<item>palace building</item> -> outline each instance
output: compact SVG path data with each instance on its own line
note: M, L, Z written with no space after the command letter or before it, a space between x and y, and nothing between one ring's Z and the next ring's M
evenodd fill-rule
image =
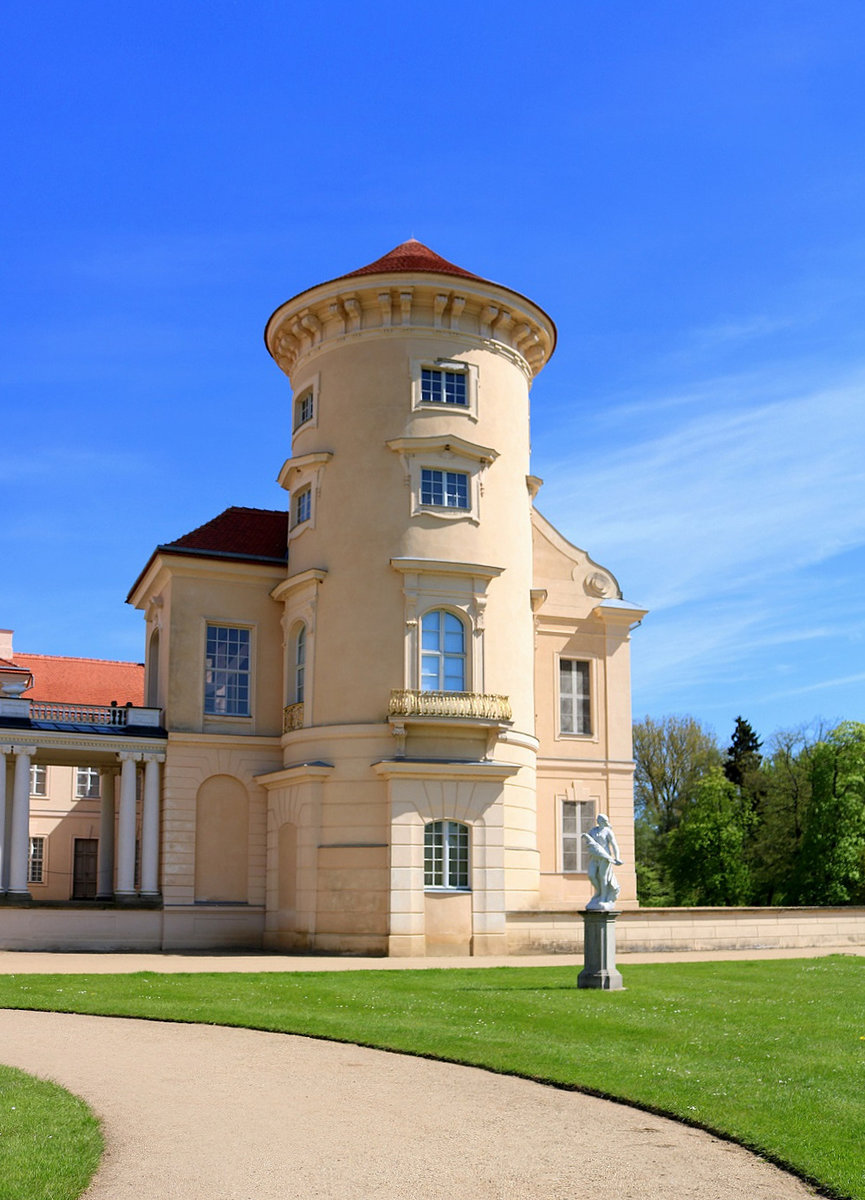
M529 392L555 347L556 328L543 310L516 291L473 275L412 240L357 271L309 288L277 308L265 326L266 347L289 381L280 484L287 494L284 510L230 508L193 532L157 546L127 597L147 621L143 686L94 705L75 695L38 699L38 657L0 653L1 891L0 946L65 945L171 949L228 946L395 955L494 954L573 945L579 910L591 896L580 837L600 811L609 813L623 853L621 906L635 908L629 637L645 612L624 600L614 576L556 531L534 506L539 487L529 464ZM59 769L88 773L88 833L64 838L41 821L31 779ZM93 883L75 888L77 840L87 840ZM46 883L35 884L34 854Z

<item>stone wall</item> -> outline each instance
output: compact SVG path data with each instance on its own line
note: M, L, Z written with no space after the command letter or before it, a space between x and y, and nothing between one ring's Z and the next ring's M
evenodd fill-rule
M617 951L619 955L642 952L705 951L816 948L822 946L865 945L865 908L846 908L790 907L786 908L660 908L623 911L616 922ZM507 914L508 950L511 954L580 953L583 948L583 929L579 910L512 913Z

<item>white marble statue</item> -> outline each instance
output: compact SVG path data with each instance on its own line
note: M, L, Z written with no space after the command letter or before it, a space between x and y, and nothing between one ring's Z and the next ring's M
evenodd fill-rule
M619 854L619 848L608 817L604 814L599 814L594 827L587 833L581 835L589 857L588 876L595 892L586 906L586 911L614 911L620 889L613 868L622 864Z

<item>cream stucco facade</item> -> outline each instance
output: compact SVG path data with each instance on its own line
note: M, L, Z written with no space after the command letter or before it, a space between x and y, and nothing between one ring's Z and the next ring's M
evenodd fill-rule
M408 243L367 269L305 291L276 310L266 326L266 346L291 383L280 484L288 491L287 565L161 547L129 595L148 619L148 702L164 710L168 738L164 771L162 896L178 938L194 942L219 926L268 947L408 955L504 952L510 914L583 906L591 893L579 857L579 831L589 812L609 811L624 851L621 902L635 907L628 633L644 613L623 601L614 577L565 540L533 507L540 482L529 473L529 389L555 345L555 328L544 312L523 296L455 268L418 243ZM248 652L248 701L207 714L208 639L237 629ZM562 687L575 694L564 718Z
M555 348L556 328L543 310L519 293L469 274L412 240L359 271L306 290L276 309L266 325L266 346L287 379L284 431L268 433L284 460L277 479L287 493L285 511L229 509L203 527L155 550L128 596L146 619L145 707L95 710L64 726L60 705L30 709L11 673L7 700L0 697L1 783L12 798L0 884L6 907L26 905L26 836L42 818L23 792L30 763L93 763L101 771L101 798L83 812L99 845L101 899L127 912L67 913L68 943L93 944L140 945L149 938L168 949L238 946L392 955L491 954L530 948L539 929L581 909L591 896L579 833L608 811L622 850L620 906L635 909L629 643L643 611L624 601L614 576L557 532L534 506L541 482L530 473L529 389ZM46 919L21 915L15 928L42 930Z

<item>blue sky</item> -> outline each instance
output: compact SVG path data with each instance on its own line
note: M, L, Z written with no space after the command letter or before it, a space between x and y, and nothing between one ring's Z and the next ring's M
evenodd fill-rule
M626 596L652 610L633 640L634 714L692 713L727 739L739 712L763 735L818 717L865 719L865 333L865 6L860 1L588 2L549 6L235 3L65 3L10 4L2 32L3 283L0 295L0 365L4 442L0 465L0 625L14 628L18 650L126 658L143 656L143 619L122 601L153 546L188 531L231 504L284 507L274 476L289 449L289 385L263 350L262 326L274 307L302 289L366 263L412 235L462 266L532 296L559 324L559 348L533 389L533 469L546 480L537 504L562 532L617 575Z

